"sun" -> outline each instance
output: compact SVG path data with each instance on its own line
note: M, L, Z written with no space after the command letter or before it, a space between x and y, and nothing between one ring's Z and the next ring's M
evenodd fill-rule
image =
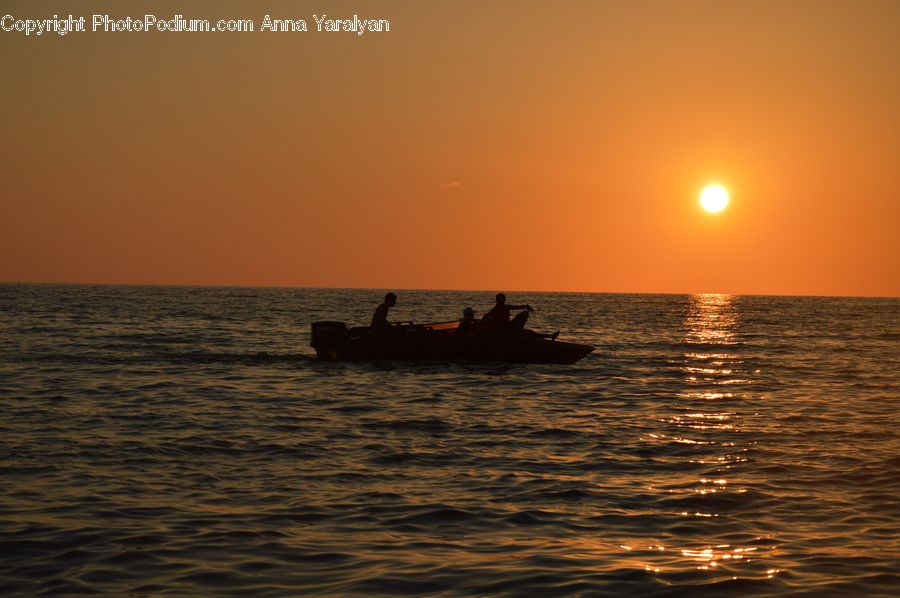
M723 211L729 204L729 191L720 185L709 185L703 189L700 195L700 204L707 212L716 213Z

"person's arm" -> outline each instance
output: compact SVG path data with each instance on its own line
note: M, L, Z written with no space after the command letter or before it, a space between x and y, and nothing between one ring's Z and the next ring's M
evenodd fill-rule
M509 310L518 310L525 309L529 311L529 312L533 312L534 310L530 305L527 304L523 305L508 305Z

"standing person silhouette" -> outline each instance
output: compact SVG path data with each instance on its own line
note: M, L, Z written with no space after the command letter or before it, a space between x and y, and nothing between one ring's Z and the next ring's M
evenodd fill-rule
M372 330L376 332L385 332L390 330L390 324L387 318L389 309L396 305L397 301L397 296L392 292L390 292L385 295L384 302L377 307L372 317L371 326Z

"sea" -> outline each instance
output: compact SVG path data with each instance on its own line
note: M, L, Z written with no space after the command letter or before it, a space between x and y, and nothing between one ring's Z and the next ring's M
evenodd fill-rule
M324 319L365 325L386 290L2 284L0 293L0 595L38 596L89 594L129 596L898 596L900 588L900 298L542 293L508 293L510 302L535 307L528 327L597 348L574 365L431 362L319 362L309 346L310 323ZM493 303L493 292L395 290L400 298L391 319L420 322L455 320L470 306L481 316Z

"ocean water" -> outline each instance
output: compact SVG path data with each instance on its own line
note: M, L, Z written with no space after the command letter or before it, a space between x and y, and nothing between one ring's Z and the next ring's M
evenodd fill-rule
M322 363L310 358L309 322L324 318L365 324L384 291L39 285L0 285L0 593L27 595L94 593L125 595L600 595L900 595L900 299L512 293L509 300L534 305L533 327L598 347L588 358L569 366L448 363ZM481 314L491 305L491 293L400 291L394 320L453 320L470 304Z

